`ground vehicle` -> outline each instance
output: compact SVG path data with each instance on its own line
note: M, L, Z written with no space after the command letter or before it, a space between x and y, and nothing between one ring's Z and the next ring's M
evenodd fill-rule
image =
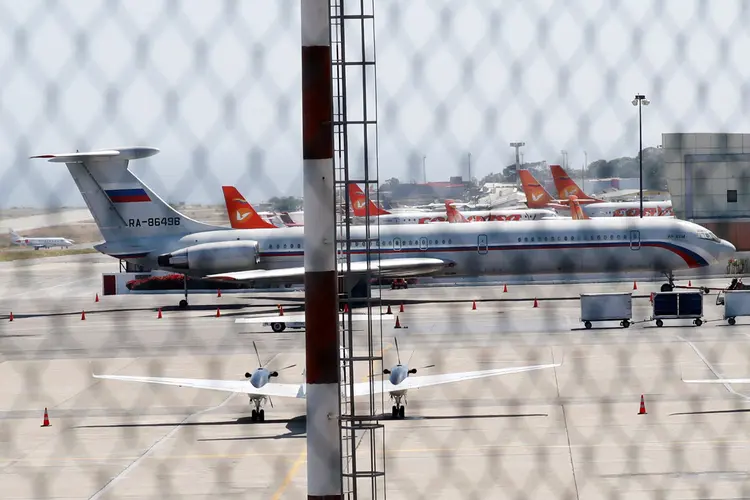
M592 328L592 321L620 321L620 325L625 328L629 328L632 317L632 294L629 292L625 293L609 293L587 294L580 294L581 319L587 329Z
M406 280L402 278L397 278L392 280L391 285L391 289L408 289L408 284Z

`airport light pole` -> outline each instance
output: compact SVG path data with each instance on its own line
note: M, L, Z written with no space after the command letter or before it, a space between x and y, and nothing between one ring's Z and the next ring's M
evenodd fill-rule
M519 183L520 175L519 177L520 161L520 151L519 151L521 147L525 146L525 142L511 142L509 146L515 148L515 162L516 184L518 188Z
M426 170L426 155L423 155L422 159L423 175L423 180L425 184L427 183Z
M565 150L561 150L561 153L563 157L563 168L567 171L568 164L567 163L567 156L568 152Z
M585 172L588 165L587 155L587 151L584 150L584 163L582 171L582 187L581 185L582 190L585 190Z
M645 95L640 94L636 94L632 102L633 106L638 106L639 130L639 179L640 189L639 193L640 207L640 217L643 218L643 155L642 132L642 106L646 106L650 104L650 101L646 99Z

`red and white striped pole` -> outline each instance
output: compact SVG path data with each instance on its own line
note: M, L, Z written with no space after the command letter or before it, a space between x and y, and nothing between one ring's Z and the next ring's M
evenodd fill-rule
M342 500L341 452L339 424L340 407L339 398L339 359L335 225L335 204L333 150L331 51L329 28L330 18L330 0L301 0L302 87L304 210L305 215L304 238L306 348L307 466L307 499Z

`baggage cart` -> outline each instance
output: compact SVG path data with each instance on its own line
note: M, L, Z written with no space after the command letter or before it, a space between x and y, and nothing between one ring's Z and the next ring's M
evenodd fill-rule
M737 317L750 316L750 290L729 290L724 293L724 319L726 319L730 325L735 325Z
M625 293L590 293L580 294L581 320L587 329L592 328L592 321L620 321L620 326L627 328L630 326L632 317L632 292Z
M697 326L701 326L703 313L703 294L700 292L660 292L653 295L653 315L652 319L655 319L657 327L663 327L663 319L693 319L693 323Z

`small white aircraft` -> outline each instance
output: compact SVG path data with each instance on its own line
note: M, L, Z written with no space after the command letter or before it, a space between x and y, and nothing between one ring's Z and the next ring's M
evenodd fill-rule
M273 409L272 396L296 398L304 398L304 385L269 382L271 378L279 376L279 371L288 369L297 365L293 364L277 370L269 370L260 358L255 342L252 343L260 366L254 372L245 372L246 381L193 379L131 376L105 375L91 374L94 378L103 379L188 387L238 393L246 393L254 407L251 414L251 421L264 421L265 414L262 406L267 399Z
M195 388L235 393L247 393L254 408L251 415L252 421L264 421L264 411L262 407L267 398L273 407L270 397L275 396L302 399L306 398L306 387L304 379L301 384L269 383L270 378L278 376L278 371L271 372L261 363L258 355L260 367L252 373L244 374L249 381L148 377L92 374L94 378ZM353 383L354 397L388 392L395 404L392 408L392 418L403 418L405 413L402 401L406 402L405 397L408 390L449 383L556 367L563 363L527 366L423 376L410 376L417 373L417 369L409 369L408 364L401 364L397 342L398 364L383 373L389 374L389 380ZM343 386L342 396L349 395L349 387ZM253 341L257 357L258 352ZM282 369L296 366L291 365Z
M58 237L25 237L18 234L13 229L9 229L12 244L22 246L27 246L32 247L36 250L43 248L49 248L56 247L65 248L73 245L74 241L66 238Z

